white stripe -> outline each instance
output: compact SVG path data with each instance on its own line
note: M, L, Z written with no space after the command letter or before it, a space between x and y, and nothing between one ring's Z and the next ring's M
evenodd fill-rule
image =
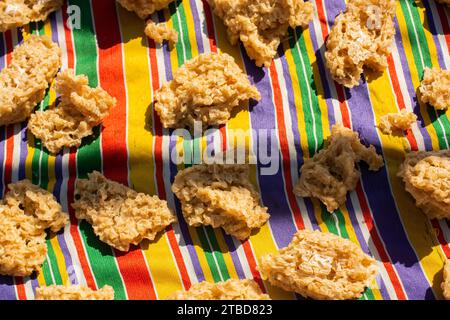
M357 221L366 244L367 244L371 253L377 261L379 266L380 275L385 285L390 299L398 299L396 293L386 269L383 263L380 255L373 241L364 218L357 194L356 192L350 192L350 197L355 213L355 217ZM396 270L397 269L393 268L394 272L397 274ZM373 214L370 212L371 216Z

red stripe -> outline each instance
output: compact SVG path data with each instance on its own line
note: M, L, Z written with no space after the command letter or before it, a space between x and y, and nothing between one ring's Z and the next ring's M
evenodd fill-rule
M303 229L305 228L303 219L301 215L301 212L293 192L293 185L291 177L290 165L291 161L289 153L289 144L286 133L286 126L284 118L283 105L280 86L278 78L278 74L274 63L272 63L270 67L270 76L272 83L272 91L274 95L274 102L276 115L276 119L279 133L280 147L283 159L282 163L283 169L283 174L285 182L286 195L287 195L289 204L293 212L294 219L297 229Z
M103 171L106 177L128 186L128 155L126 141L126 131L127 119L125 82L123 73L122 42L115 2L107 0L92 1L92 8L94 12L96 33L98 45L99 82L102 88L117 98L117 105L103 122L102 138ZM120 252L115 250L116 259L129 299L156 299L156 294L142 250L138 247L134 247L127 253Z
M257 263L255 259L253 251L250 243L248 239L244 241L242 241L242 246L244 250L244 252L247 258L248 263L254 280L256 281L263 292L266 293L266 290L260 274L257 268Z
M358 198L368 230L377 249L379 255L388 274L397 296L399 300L405 300L406 296L401 284L400 280L397 275L393 267L390 259L382 242L375 225L366 199L360 182L359 181L356 189Z
M70 29L68 28L66 23L63 23L66 42L67 57L68 63L68 67L70 68L74 68L74 50L72 40L72 34ZM68 21L67 9L67 5L65 2L64 5L62 9L63 21Z
M16 286L18 300L27 300L27 297L22 277L14 277L15 286Z

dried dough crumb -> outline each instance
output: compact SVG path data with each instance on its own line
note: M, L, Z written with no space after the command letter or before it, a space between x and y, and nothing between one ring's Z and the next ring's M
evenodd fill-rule
M446 260L443 272L443 282L441 285L445 299L450 300L450 259Z
M44 98L46 90L61 66L61 50L49 37L32 35L21 45L15 48L12 54L12 59L10 64L0 72L0 126L10 124L21 122L28 118L37 104Z
M165 39L171 43L176 43L178 40L178 32L175 30L169 27L167 23L160 23L156 24L152 21L149 21L146 26L145 30L145 34L150 38L154 40L157 44L162 44Z
M406 155L405 160L399 169L398 176L402 178L405 183L405 189L412 195L416 202L416 204L429 218L450 219L450 150L440 150L442 151L418 152L411 152Z
M69 222L68 215L62 212L61 207L52 194L34 185L29 180L24 180L8 185L9 190L0 205L0 274L14 276L29 276L35 271L39 271L46 258L47 251L46 240L46 229L56 232L63 228Z
M50 285L36 288L36 300L114 300L114 291L112 287L107 285L102 288L98 290L93 290L88 287L79 285Z
M34 22L46 20L49 14L59 9L63 5L63 0L4 0L0 2L0 33L10 29L23 26L31 22Z
M142 20L156 11L160 10L168 6L168 5L175 0L117 0L125 9L135 12Z
M287 291L293 291L305 297L316 299L330 299L335 300L354 299L360 297L365 289L375 278L378 272L378 267L375 260L363 252L359 246L348 240L329 233L323 233L319 231L302 230L297 232L288 246L282 249L276 254L267 254L261 257L261 262L259 268L264 279L268 279L271 284L282 288Z
M385 115L380 118L380 121L378 126L381 131L385 134L389 135L395 132L408 130L411 126L417 120L417 116L413 112L409 112L405 109L403 109L398 113L390 113Z
M293 191L300 197L313 197L317 198L326 205L328 211L332 212L345 203L347 192L354 190L360 177L360 173L355 165L361 161L365 161L369 166L370 170L375 171L383 166L383 160L381 156L377 154L373 146L367 147L361 144L357 133L340 125L334 125L332 129L331 135L325 143L324 148L310 159L305 160L304 165L302 166L299 180Z
M249 169L247 165L211 165L201 164L179 171L172 186L172 190L180 201L182 206L182 211L185 219L190 226L210 225L214 228L222 227L227 233L241 240L248 238L253 230L261 227L269 218L266 207L260 207L260 197L249 179Z
M176 292L167 298L169 300L271 300L267 294L263 294L257 283L253 280L247 279L243 280L230 279L224 282L212 283L205 281L198 283L192 285L188 291L180 290Z
M108 116L110 109L116 105L116 99L110 96L106 91L99 87L93 89L88 86L88 78L83 75L75 76L73 70L69 69L58 74L55 88L61 95L61 101L59 105L44 111L39 111L31 115L28 128L37 138L41 139L43 144L50 152L55 154L65 147L76 147L80 146L83 138L91 135L95 126L99 125L106 116Z
M260 100L260 95L256 87L252 86L246 75L242 71L231 56L224 54L206 53L198 56L187 62L175 72L173 80L165 83L155 94L155 108L165 128L181 128L185 126L194 127L194 121L201 121L204 126L225 124L230 117L233 109L249 99Z
M288 28L306 27L312 19L314 14L314 7L312 3L301 0L262 0L258 1L246 0L208 0L215 14L222 19L227 28L228 38L232 45L236 45L239 39L242 42L249 57L254 60L256 65L269 67L277 53L277 49L281 41L285 40L288 36Z
M347 6L347 10L336 18L334 25L331 30L326 45L327 49L325 54L326 64L333 78L339 83L350 88L358 85L360 77L366 67L378 72L383 71L387 66L387 57L390 53L391 48L395 34L394 20L396 3L396 0L349 0Z
M156 235L176 220L175 217L169 209L166 201L160 199L156 196L151 196L143 193L139 193L119 183L109 180L98 172L94 171L88 175L89 179L84 179L77 181L75 194L75 202L71 205L75 210L75 214L78 219L85 219L93 226L93 230L100 240L117 249L123 251L128 251L130 244L136 245L145 239L154 240Z
M421 102L429 104L438 110L446 110L450 105L450 71L437 68L430 69L425 67L423 79L419 88Z

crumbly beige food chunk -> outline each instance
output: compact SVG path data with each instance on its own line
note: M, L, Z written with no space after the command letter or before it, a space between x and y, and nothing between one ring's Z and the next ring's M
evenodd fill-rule
M139 193L119 183L109 180L98 172L94 171L88 175L88 179L78 180L76 185L75 198L76 199L72 206L78 219L84 219L92 224L94 232L100 239L100 240L121 251L128 251L130 244L138 244L145 239L154 240L157 234L176 220L175 217L168 207L166 201L160 199L156 196L151 196L143 193Z
M302 230L297 232L288 246L282 249L276 254L267 254L261 257L259 269L263 278L268 279L271 284L287 291L293 291L305 297L324 300L335 300L354 299L360 297L364 290L375 278L378 272L378 267L375 260L363 252L359 246L348 240L329 233L323 233L319 231Z
M147 24L145 29L145 33L149 38L153 39L156 43L161 44L162 44L165 39L171 43L176 43L178 40L178 32L175 30L169 27L167 23L160 23L156 24L152 21L150 20Z
M402 178L405 183L405 189L412 195L416 202L416 204L429 218L450 219L450 150L435 151L425 152L421 151L417 152L411 152L406 155L405 159L398 172L398 176Z
M62 212L61 207L52 194L34 185L29 180L23 180L8 186L9 190L0 204L0 274L14 276L29 276L35 271L39 271L41 266L45 260L47 252L46 239L46 228L56 233L69 222L68 215Z
M360 173L355 164L363 160L368 164L370 170L375 171L383 166L383 160L381 156L377 154L373 146L367 147L361 144L357 133L340 125L334 125L332 129L331 135L325 143L323 149L312 158L305 160L304 164L301 169L300 179L294 189L294 193L302 197L313 197L317 198L326 205L328 211L332 212L345 203L347 192L354 190L360 177Z
M347 10L336 18L334 25L331 30L326 45L327 49L325 54L326 64L333 78L339 83L350 88L359 85L360 77L366 67L378 72L383 71L387 66L387 58L390 53L391 48L395 34L394 20L396 0L349 0L347 6Z
M106 285L102 288L98 290L93 290L88 287L80 285L50 285L36 288L36 300L114 300L114 289L110 286Z
M253 230L261 227L269 218L266 207L260 207L260 197L249 179L249 169L247 165L223 165L215 164L211 165L201 164L179 171L172 186L172 190L181 202L183 215L187 223L191 226L210 225L214 228L222 227L227 233L241 240L248 238Z
M271 300L267 294L263 294L257 283L253 280L247 279L244 280L230 279L224 282L212 283L205 281L198 283L192 285L188 291L180 290L176 292L167 298L169 300Z
M441 285L445 299L450 300L450 261L448 258L445 263L443 273L443 281Z
M423 79L419 88L421 102L429 104L438 110L446 110L450 105L450 71L437 68L430 69L425 67Z
M116 103L116 99L110 96L106 91L99 87L91 89L88 85L88 78L83 75L75 76L73 70L69 69L59 74L56 80L56 89L61 95L61 102L56 108L55 106L44 111L39 111L31 115L28 127L34 136L38 137L49 151L55 154L65 147L76 147L80 146L83 138L93 134L93 128L101 123L104 118L108 116L110 109L114 107Z
M390 113L385 115L381 117L378 126L381 131L385 134L389 135L396 132L408 130L411 126L417 120L417 116L413 112L409 112L405 109L403 109L398 113Z
M15 48L12 54L12 59L10 64L0 72L0 126L10 124L21 122L28 118L37 104L44 98L46 90L61 66L61 50L49 37L32 35L21 45Z
M253 86L232 57L227 54L206 53L198 56L188 61L175 72L173 80L165 83L155 94L155 108L165 128L181 128L185 126L194 127L194 121L201 121L205 127L210 125L214 126L226 123L231 115L231 111L242 103L251 99L260 100L260 95L257 89Z
M175 0L117 0L125 9L135 12L141 19L144 19L151 14L168 6L168 5Z
M222 19L227 28L228 38L232 45L236 45L239 39L242 42L249 57L254 60L256 65L269 67L277 53L277 49L281 41L287 38L288 34L288 28L306 27L313 17L314 13L313 3L302 0L262 0L258 1L248 0L208 0L215 14Z
M41 21L46 20L50 13L59 9L63 5L63 0L5 0L0 2L0 33L10 29L26 25L31 22Z

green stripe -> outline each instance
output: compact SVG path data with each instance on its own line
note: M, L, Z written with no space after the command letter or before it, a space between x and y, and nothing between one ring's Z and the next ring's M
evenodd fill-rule
M59 270L59 265L58 267L56 256L52 246L49 239L48 241L47 239L48 256L50 261L51 268L53 273L53 277L55 281L55 283L53 284L62 285L63 283L61 274ZM56 237L56 233L53 233L49 236L53 237Z
M198 235L199 239L201 243L202 249L205 255L207 261L210 268L211 273L215 282L218 282L222 280L221 277L219 270L216 266L216 265L213 254L210 248L205 232L205 227L197 227L195 229Z
M408 0L404 1L400 1L401 6L406 23L411 46L412 48L414 60L416 68L419 74L423 75L425 67L432 67L431 56L424 30L418 11L417 6L414 10L415 5L409 2L412 0ZM449 133L444 128L450 128L450 123L444 112L437 112L434 108L427 106L427 111L437 135L440 149L446 149L447 147L444 136L450 138ZM422 62L421 56L424 58Z
M180 37L179 41L176 42L175 47L178 63L180 66L185 63L184 62L185 58L184 57L184 50L183 46L186 41L185 41L184 37ZM176 30L180 33L181 30L180 23L178 20L177 11L176 9L177 7L173 1L169 6L169 12L172 19L173 27ZM177 5L180 2L182 1L177 1Z
M42 275L43 275L45 282L46 285L49 285L53 284L53 281L50 269L48 260L46 259L43 264L41 270ZM49 241L48 240L46 241L47 247L50 247Z
M115 299L125 299L126 297L124 285L117 267L114 255L111 247L100 241L94 233L92 228L88 223L83 221L79 226L80 231L87 253L92 271L97 283L98 287L102 287L107 284L115 288ZM71 0L69 4L81 7L81 29L76 29L72 30L74 41L74 46L76 58L76 64L75 68L76 74L84 74L88 76L90 86L98 87L97 61L97 49L92 18L92 14L89 0ZM86 178L87 174L95 170L101 171L102 167L100 141L100 129L96 128L94 137L84 141L82 146L78 149L77 156L77 174L79 178Z
M180 19L181 27L183 31L183 37L182 41L185 48L186 57L186 61L192 59L192 50L190 41L189 36L189 31L187 23L185 10L184 6L185 4L180 0L178 0L178 9L177 11L179 14ZM195 30L192 31L195 32Z
M296 73L300 87L304 116L308 144L309 156L313 156L321 145L323 141L323 134L321 116L321 112L317 96L315 91L313 88L317 87L314 80L313 71L307 53L306 43L301 28L297 28L294 32L291 28L289 31L289 43L295 66ZM296 81L291 78L292 83Z
M214 255L219 265L219 268L221 272L223 280L226 280L230 278L230 276L222 253L216 237L213 230L212 226L208 226L204 228L207 235L210 240L211 245L213 252Z

